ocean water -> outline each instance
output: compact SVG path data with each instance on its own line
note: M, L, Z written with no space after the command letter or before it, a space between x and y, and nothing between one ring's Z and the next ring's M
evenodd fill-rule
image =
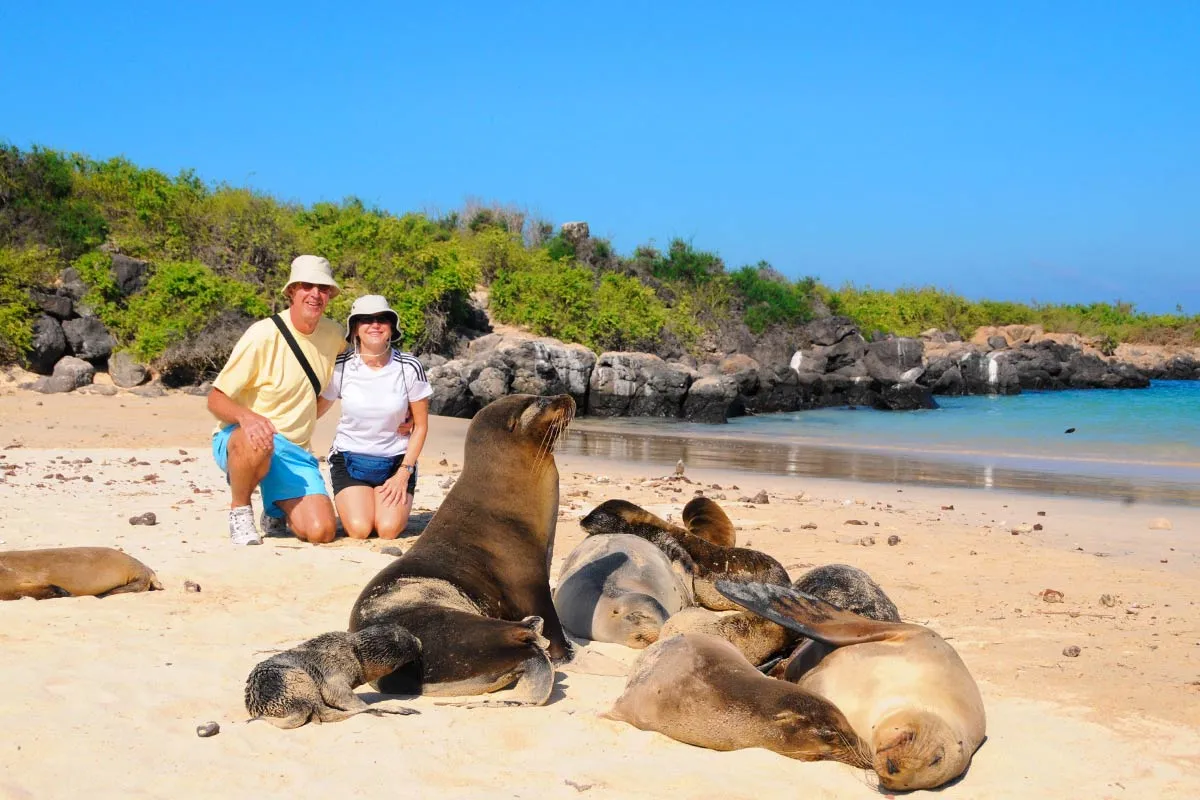
M939 409L902 412L839 408L738 418L719 426L663 420L580 420L565 444L567 450L618 459L671 462L680 457L690 464L834 478L1007 489L1200 505L1200 381L1156 381L1144 390L1074 390L1023 393L1015 396L938 397Z

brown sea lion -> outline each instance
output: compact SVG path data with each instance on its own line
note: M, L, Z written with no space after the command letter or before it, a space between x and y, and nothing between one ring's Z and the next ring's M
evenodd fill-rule
M732 522L716 502L706 497L701 496L694 498L685 505L681 514L684 525L688 532L721 547L734 547L736 543L736 535Z
M0 601L24 598L45 599L60 597L83 596L104 597L115 594L164 589L153 571L140 561L116 549L104 547L66 547L60 548L0 552Z
M661 628L660 637L665 638L682 633L701 633L718 637L731 643L753 666L762 664L778 653L795 644L801 635L749 611L735 611L717 612L697 605L672 615Z
M602 503L582 519L581 525L590 535L616 533L625 533L639 536L653 543L669 557L692 571L694 595L698 603L711 610L740 610L738 606L717 592L713 586L714 581L721 578L788 585L790 580L784 567L769 555L748 548L719 546L667 522L627 500L610 499Z
M670 616L692 604L691 575L672 562L656 547L642 538L625 534L588 536L569 555L562 567L554 594L554 602L564 628L574 635L591 640L618 643L638 650L658 640L660 629Z
M368 626L356 633L336 632L323 634L271 657L256 665L249 674L244 691L245 705L253 720L264 719L283 729L299 727L309 722L324 723L340 721L360 713L403 715L417 713L413 708L372 709L352 690L365 683L374 680L417 658L420 652L420 642L411 634L399 626Z
M361 592L350 615L351 632L375 624L400 625L421 641L421 657L373 683L380 691L391 693L481 694L518 683L505 704L544 704L549 697L555 676L551 660L566 661L572 655L552 601L548 573L557 520L559 479L552 448L573 417L576 405L570 396L544 397L523 394L501 397L478 412L467 430L463 471L416 543L377 575Z
M721 751L760 747L804 761L832 759L863 767L869 766L864 747L841 712L831 703L792 684L763 676L726 640L700 633L686 633L663 638L644 651L633 665L625 690L605 717L626 722L642 730L655 731L682 742Z
M871 762L884 788L894 791L936 788L963 775L986 734L986 715L978 687L956 651L935 632L920 625L871 620L792 589L769 585L718 581L717 590L746 608L834 648L819 664L802 676L796 686L828 700L840 710L871 753Z

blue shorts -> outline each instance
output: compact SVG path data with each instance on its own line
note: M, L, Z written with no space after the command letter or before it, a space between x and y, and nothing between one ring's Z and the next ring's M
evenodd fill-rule
M320 472L318 460L313 454L293 443L277 432L273 439L274 450L268 472L260 484L264 507L267 514L278 519L285 514L275 503L311 495L328 495L324 479ZM221 470L228 475L228 440L238 425L234 425L214 433L212 441L213 456Z

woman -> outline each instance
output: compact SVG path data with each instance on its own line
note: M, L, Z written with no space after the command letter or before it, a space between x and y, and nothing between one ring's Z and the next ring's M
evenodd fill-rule
M417 479L417 462L427 437L430 388L422 365L413 355L396 350L401 338L397 316L382 295L364 295L353 303L347 323L346 338L351 347L337 358L332 380L321 396L328 402L341 398L341 415L330 452L329 461L336 508L347 536L365 540L374 529L382 539L395 539L408 523ZM399 429L411 410L411 435L400 434Z

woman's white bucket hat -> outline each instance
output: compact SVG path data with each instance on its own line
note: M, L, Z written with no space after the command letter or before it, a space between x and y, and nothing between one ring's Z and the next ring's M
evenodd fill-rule
M356 299L352 305L346 324L346 338L348 342L352 342L355 323L355 318L359 316L371 316L379 314L390 314L393 334L390 342L394 345L399 343L402 337L397 313L390 307L385 297L381 295L365 295Z

